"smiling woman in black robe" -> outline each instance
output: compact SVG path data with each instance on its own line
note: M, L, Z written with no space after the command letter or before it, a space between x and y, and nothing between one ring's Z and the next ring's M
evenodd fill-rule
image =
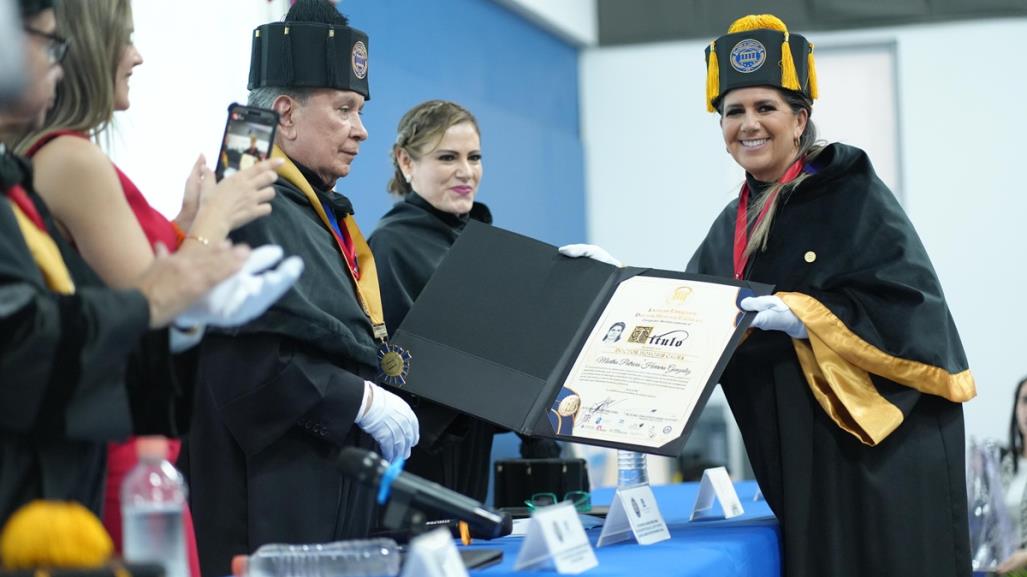
M784 573L787 577L825 576L970 576L962 404L975 396L975 385L937 276L912 225L861 149L839 144L819 146L810 116L817 92L811 44L799 35L789 34L780 20L768 15L741 18L708 48L708 105L719 113L727 151L746 172L746 184L715 222L687 268L693 272L775 284L776 295L743 300L742 307L757 312L753 330L734 354L720 381L737 422L758 481L781 526Z
M392 335L470 218L489 224L493 221L489 209L474 200L482 174L480 135L476 119L467 110L452 102L436 100L423 103L408 111L400 121L393 157L397 172L389 184L390 192L403 197L382 219L369 240L377 266L387 329ZM410 401L421 426L420 443L414 448L405 469L480 501L485 499L488 486L488 471L493 435L501 430L488 423L423 399ZM522 438L522 456L559 456L559 446L548 440Z

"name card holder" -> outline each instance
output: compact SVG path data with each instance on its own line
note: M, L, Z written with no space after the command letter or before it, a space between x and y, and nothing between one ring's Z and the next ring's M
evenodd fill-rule
M518 571L523 570L552 569L561 574L577 574L597 566L598 561L585 532L576 510L570 502L566 501L536 510L529 522L524 542L516 560L514 570Z
M401 577L468 577L468 573L455 546L453 539L448 529L440 528L411 539L407 556L402 570Z
M691 515L690 520L721 518L715 511L714 502L718 502L723 512L722 518L729 519L743 514L744 510L733 484L724 466L705 469Z
M597 545L602 547L634 538L641 545L648 545L669 539L670 533L659 509L651 487L647 484L617 490L604 524Z

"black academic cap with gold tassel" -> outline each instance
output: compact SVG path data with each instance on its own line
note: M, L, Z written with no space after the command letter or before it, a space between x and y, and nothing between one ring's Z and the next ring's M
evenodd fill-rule
M329 11L336 9L321 0L299 0L284 21L264 24L253 31L248 89L267 87L290 88L327 88L357 92L370 101L368 74L369 64L369 42L367 34L350 26L337 13L326 17L324 3Z
M798 92L810 99L818 98L813 47L803 36L789 33L784 23L776 16L766 14L745 16L733 22L726 34L718 38L706 48L707 76L706 105L709 111L715 111L721 97L729 91L738 88L757 86L772 86Z

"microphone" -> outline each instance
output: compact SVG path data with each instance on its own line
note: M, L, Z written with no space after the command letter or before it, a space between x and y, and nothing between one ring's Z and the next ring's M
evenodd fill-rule
M393 480L386 479L391 493L401 495L409 500L411 504L423 510L457 518L466 522L475 534L487 539L509 535L512 531L512 519L508 513L497 512L472 499L438 484L407 472L400 472ZM379 490L389 464L377 454L357 447L346 447L340 453L336 464L340 472L359 483L372 489Z

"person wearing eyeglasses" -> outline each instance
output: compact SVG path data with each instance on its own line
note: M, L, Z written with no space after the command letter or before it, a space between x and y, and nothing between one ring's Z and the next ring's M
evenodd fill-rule
M102 507L105 442L134 434L179 435L188 423L193 382L186 373L176 374L167 327L187 312L201 305L215 285L238 277L251 252L247 248L221 244L174 255L159 254L141 273L135 288L110 289L61 236L48 208L34 190L31 165L0 142L0 382L0 526L17 507L36 499L76 501L99 515ZM0 106L0 135L6 136L39 124L54 96L55 84L63 75L52 0L20 0L21 20L27 30L24 41L27 86L16 102Z
M223 241L230 230L268 213L272 190L269 185L277 178L269 161L216 183L201 156L187 180L182 211L173 223L152 208L130 178L114 164L95 140L109 129L114 112L130 108L130 77L143 58L132 42L132 16L130 0L64 0L56 5L57 29L76 31L69 44L56 34L45 36L51 59L63 59L64 77L56 89L56 99L39 127L22 132L16 140L16 150L32 158L35 169L34 185L64 233L109 286L131 287L154 258L158 243L171 251L192 250ZM116 551L121 551L121 481L137 463L136 438L110 444L104 524L113 539ZM172 329L174 351L183 352L204 337L202 327L181 327L185 330ZM171 438L169 458L174 462L180 451L180 440ZM106 84L97 78L111 78Z
M42 122L48 108L53 102L57 84L63 76L63 69L60 65L67 50L67 43L56 31L56 24L53 18L52 3L40 1L34 3L23 1L19 4L22 15L22 29L25 35L27 74L29 78L26 89L19 99L5 111L7 120L3 129L5 134L27 125L37 125Z

